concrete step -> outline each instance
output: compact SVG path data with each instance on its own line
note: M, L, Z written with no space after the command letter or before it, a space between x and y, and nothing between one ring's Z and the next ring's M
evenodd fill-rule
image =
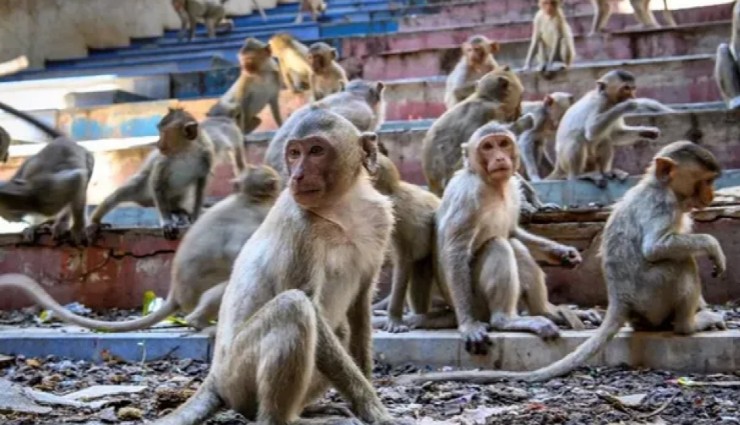
M63 304L77 300L94 309L117 308L134 308L140 305L144 293L150 289L165 297L169 286L169 268L178 242L163 239L159 228L116 229L103 230L102 237L93 246L80 248L56 244L44 235L35 246L23 244L21 234L0 234L0 271L28 274L45 286L56 300ZM600 234L609 210L591 208L535 214L524 227L534 233L576 247L585 260L576 270L545 266L551 301L557 303L573 303L584 306L606 305L606 293L598 252ZM710 234L718 238L728 259L740 257L740 203L716 206L693 214L696 232ZM700 270L704 295L708 302L720 304L740 298L740 264L729 260L727 272L719 278L711 277L711 265L706 258L700 258ZM16 290L6 290L0 298L0 309L8 309L31 305L30 299ZM379 280L379 298L389 291L391 270L386 267ZM153 215L152 211L135 214L130 210L117 213L139 218ZM739 172L734 172L732 178L737 180Z
M454 329L437 331L416 331L400 334L393 334L377 331L373 334L374 355L380 360L393 366L402 366L409 363L417 366L474 368L512 370L533 370L547 365L565 356L592 335L594 331L564 331L560 339L548 343L535 336L521 333L490 333L494 348L487 356L471 356L465 352L462 340ZM3 354L42 357L51 355L79 360L102 361L111 356L132 362L157 360L166 358L181 359L188 358L205 361L212 360L213 342L206 337L177 329L162 329L145 332L114 334L91 333L71 326L60 329L22 329L14 328L0 329L0 344L3 348ZM740 330L699 333L693 336L678 336L667 333L634 332L625 327L607 346L603 351L588 361L589 366L626 366L634 368L648 368L688 373L733 373L740 367Z

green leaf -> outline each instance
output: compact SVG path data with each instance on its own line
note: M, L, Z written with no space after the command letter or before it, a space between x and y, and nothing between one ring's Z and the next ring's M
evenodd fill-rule
M142 314L145 316L151 313L153 309L154 303L157 298L156 294L152 291L146 291L143 297L142 310Z

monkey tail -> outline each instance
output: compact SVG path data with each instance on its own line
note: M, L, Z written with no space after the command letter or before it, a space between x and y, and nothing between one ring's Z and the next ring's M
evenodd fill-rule
M191 398L179 407L171 414L152 423L152 425L199 425L203 423L221 407L223 403L216 391L210 374Z
M609 306L604 321L595 334L582 344L575 350L560 360L548 366L529 372L495 371L465 371L437 372L420 375L409 375L401 376L396 379L397 384L420 384L426 382L451 381L480 384L489 384L506 379L512 379L530 382L545 381L568 373L585 362L604 347L608 341L612 339L620 329L623 322L622 317L617 308Z
M9 287L20 289L29 295L39 304L45 308L53 311L61 320L90 329L109 332L121 332L137 330L147 328L163 320L176 311L179 307L173 297L169 296L163 306L151 314L135 320L116 322L101 321L87 318L74 314L55 301L39 283L25 274L0 274L0 288Z
M13 107L2 102L0 102L0 109L1 109L11 114L32 124L48 135L53 138L63 137L64 135L57 130L40 121L26 113L20 111Z

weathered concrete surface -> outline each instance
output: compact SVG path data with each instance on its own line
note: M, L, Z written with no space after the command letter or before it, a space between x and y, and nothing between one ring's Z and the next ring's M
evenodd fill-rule
M0 235L0 273L13 272L25 273L39 280L59 302L66 303L77 300L94 309L115 307L130 308L140 305L145 290L153 290L161 296L165 296L169 283L170 262L178 242L163 240L160 229L115 229L103 231L103 238L92 247L78 249L66 246L55 247L45 236L37 246L22 245L20 235L10 234ZM606 293L597 256L598 238L608 214L607 211L581 211L537 214L525 227L535 233L576 247L584 256L584 263L575 270L546 267L552 302L567 302L586 306L606 305ZM706 232L717 237L729 259L740 257L740 205L711 208L695 214L697 232ZM700 262L705 296L710 303L721 303L740 298L740 264L729 260L727 273L718 278L711 277L711 267L703 258ZM17 308L31 304L29 299L17 291L6 291L0 301L0 309ZM388 291L389 276L387 267L380 281L380 297Z
M381 80L442 75L449 74L459 60L461 54L460 43L456 42L476 33L484 34L495 40L505 35L509 41L501 42L501 50L495 55L499 64L522 67L529 47L529 30L524 25L517 28L480 27L473 31L451 30L430 32L413 38L397 40L379 53L364 56L350 49L342 62L352 76ZM576 36L576 64L590 61L644 59L674 56L712 53L721 42L725 42L730 32L730 21L717 22L652 30L616 32L607 37ZM536 60L532 65L536 67Z
M549 364L563 357L592 335L594 331L564 331L558 341L546 342L536 336L520 333L492 333L493 349L487 356L471 356L465 352L462 340L454 329L437 331L416 331L400 334L394 334L378 331L373 334L375 355L384 362L398 366L410 363L420 366L442 367L446 366L511 370L532 370ZM188 331L157 329L152 331L117 334L91 333L71 326L59 329L11 328L0 328L0 343L4 354L44 357L50 355L90 361L102 361L110 355L128 361L150 361L166 358L189 358L206 361L212 360L213 342L206 337ZM616 366L625 365L635 368L650 368L691 373L732 373L740 367L740 330L705 332L689 337L663 333L634 332L625 327L607 346L605 350L592 358L587 364L594 366Z

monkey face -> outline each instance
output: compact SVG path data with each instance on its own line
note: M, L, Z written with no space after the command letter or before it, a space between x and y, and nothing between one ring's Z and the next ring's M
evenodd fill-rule
M312 136L301 139L290 140L286 146L285 157L289 173L289 187L293 196L297 203L305 207L315 207L323 203L325 194L334 192L337 176L335 172L337 156L337 151L329 141L319 136Z
M323 69L325 66L325 62L323 56L319 53L311 53L309 56L309 60L311 68L315 71L319 71Z
M490 53L488 46L482 43L466 43L464 49L465 55L467 59L468 65L473 66L482 64L486 61L487 57Z
M540 0L540 8L543 12L549 16L553 16L557 13L556 12L558 5L559 7L558 0Z
M514 173L517 167L518 160L515 142L507 134L491 134L481 139L478 144L475 153L478 161L471 161L471 163L476 164L481 176L486 176L487 180L495 182L507 181Z
M272 199L276 198L279 190L280 177L274 169L266 165L248 165L243 173L239 177L232 180L235 192L240 192L253 198L258 199Z
M665 157L657 157L655 160L655 173L658 180L666 182L681 203L685 210L698 209L705 208L711 205L714 197L714 182L719 175L719 172L709 170L700 164L690 160L685 160L676 162L672 159Z

